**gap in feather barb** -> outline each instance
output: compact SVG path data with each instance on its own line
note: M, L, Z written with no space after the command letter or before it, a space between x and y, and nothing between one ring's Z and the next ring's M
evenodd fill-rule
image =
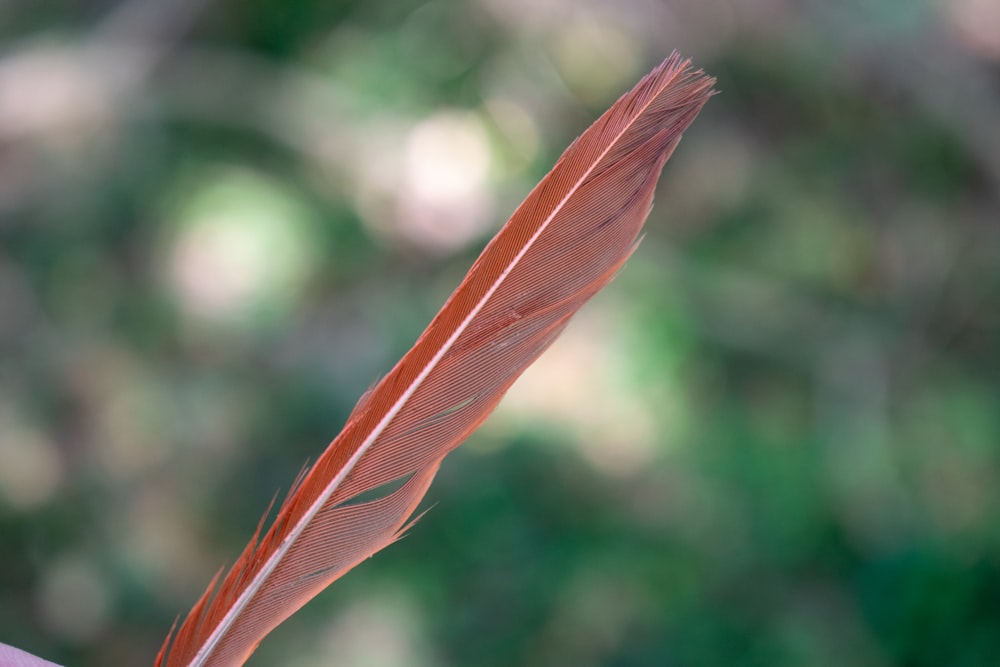
M262 537L263 523L227 574L214 580L185 619L167 637L155 664L170 667L241 665L270 631L349 569L399 538L413 523L413 514L433 479L441 461L487 417L513 382L558 336L575 312L614 277L636 246L663 165L712 92L714 81L674 53L616 102L573 143L489 243L461 283L406 355L359 401L340 434L296 482Z

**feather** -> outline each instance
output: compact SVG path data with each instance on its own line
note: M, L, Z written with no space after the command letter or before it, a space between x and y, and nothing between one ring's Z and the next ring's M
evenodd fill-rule
M490 413L519 374L556 338L574 312L610 281L634 249L642 225L649 212L660 170L685 131L712 93L713 80L674 53L622 97L568 148L548 175L536 187L476 260L470 271L408 353L355 407L342 431L287 495L269 529L261 537L262 525L224 579L218 575L178 629L172 629L156 661L156 665L242 665L265 635L346 571L394 541L411 525L410 517L427 490L443 457L460 444Z

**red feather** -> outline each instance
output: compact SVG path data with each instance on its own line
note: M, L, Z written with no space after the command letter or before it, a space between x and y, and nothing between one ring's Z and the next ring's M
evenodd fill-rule
M516 378L556 338L572 315L610 280L633 251L663 165L712 92L713 81L674 53L608 110L571 145L486 248L415 345L353 411L344 428L308 472L295 485L261 540L261 527L220 584L218 575L175 633L172 629L157 659L156 665L239 665L245 661L265 635L341 575L398 538L432 480L443 457L453 450L487 417ZM352 503L353 499L394 482L402 485L376 500Z

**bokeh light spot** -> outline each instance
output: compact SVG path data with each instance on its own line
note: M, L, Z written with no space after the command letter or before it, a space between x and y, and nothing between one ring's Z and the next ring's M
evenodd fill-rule
M487 229L492 211L492 200L487 188L491 162L491 154L487 136L478 117L472 113L440 112L417 124L409 134L405 148L404 185L398 203L398 231L409 241L426 249L447 252L463 247Z
M260 175L243 172L223 172L183 196L174 213L179 230L169 251L167 272L170 289L184 311L193 317L213 323L242 323L255 318L281 312L293 302L313 268L315 259L307 232L310 220L307 209L275 182Z
M111 605L107 582L86 558L73 556L65 558L53 564L47 569L38 594L38 600L44 621L52 633L71 641L78 642L92 641L104 631L109 621Z
M62 461L53 443L37 431L16 423L12 416L5 411L0 411L0 495L10 505L23 511L44 504L58 491L63 478L63 468Z
M628 35L608 21L600 21L593 15L567 21L555 36L553 57L556 65L569 87L587 103L598 105L605 103L622 92L623 84L632 79L639 67L639 55Z

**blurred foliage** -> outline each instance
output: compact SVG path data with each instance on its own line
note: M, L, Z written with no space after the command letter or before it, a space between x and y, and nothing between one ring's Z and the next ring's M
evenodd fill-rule
M1000 16L991 2L573 1L130 0L82 3L63 1L0 4L0 640L73 666L148 664L176 614L185 613L217 568L237 555L268 503L335 434L359 395L407 349L487 239L574 136L659 59L676 47L718 78L720 88L667 168L645 241L618 280L578 317L561 341L516 385L494 418L446 463L427 500L431 509L407 538L352 572L265 641L251 665L857 665L993 665L1000 654L1000 161Z

